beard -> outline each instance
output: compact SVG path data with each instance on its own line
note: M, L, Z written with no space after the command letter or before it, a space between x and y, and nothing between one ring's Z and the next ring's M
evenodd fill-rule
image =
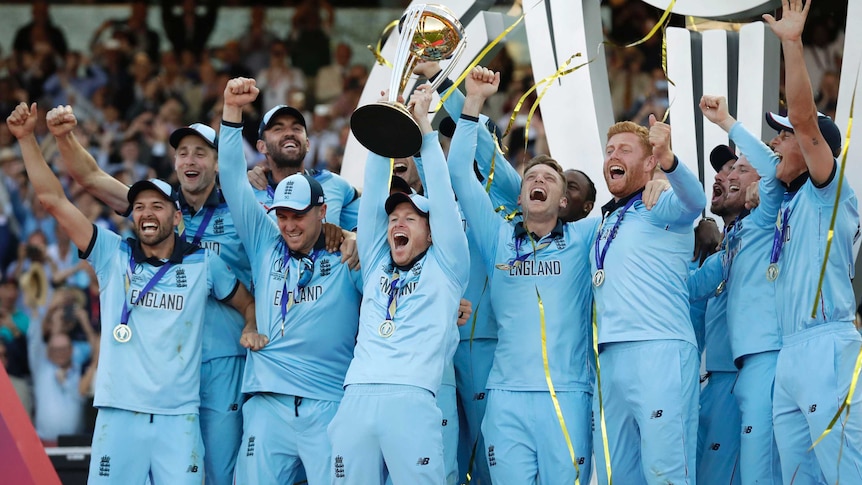
M142 245L151 246L156 246L165 241L168 237L172 237L174 232L174 227L164 224L160 224L158 231L154 234L142 234L137 226L134 229L135 235Z
M301 168L308 149L301 150L301 155L295 156L290 156L283 153L280 148L281 142L275 143L266 142L266 145L269 156L275 166L279 168Z

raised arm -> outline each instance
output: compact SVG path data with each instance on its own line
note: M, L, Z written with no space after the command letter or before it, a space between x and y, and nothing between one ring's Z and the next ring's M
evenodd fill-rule
M357 226L357 244L360 260L366 262L370 261L386 243L385 235L387 231L388 221L384 206L389 194L388 189L391 177L392 160L369 151L365 166L363 190L359 207ZM381 100L386 100L385 92L381 91Z
M101 169L96 161L88 151L78 141L73 132L78 122L71 106L59 106L49 111L46 117L48 127L57 142L58 149L65 167L74 180L82 186L88 192L118 213L125 213L129 208L127 197L128 187Z
M813 98L811 82L804 59L803 52L802 33L812 0L782 0L782 17L779 21L769 14L763 15L764 19L782 43L785 65L785 90L789 120L793 127L796 138L804 157L812 182L817 186L823 186L831 180L836 163L831 149L819 129L817 108Z
M705 208L706 202L704 190L698 178L685 165L681 164L670 148L671 126L657 120L653 114L649 118L650 125L649 140L653 150L653 154L674 190L668 198L669 203L662 204L661 201L652 211L660 218L665 221L686 224L692 223L701 211Z
M247 180L245 158L243 152L242 129L242 107L253 102L257 97L259 92L254 79L236 78L229 81L224 92L223 118L218 141L219 167L219 181L222 192L231 211L237 232L244 244L253 265L257 248L264 244L264 239L270 235L278 232L273 221L258 202L251 186Z
M39 201L46 210L56 219L62 230L66 232L77 248L88 248L93 237L93 225L85 215L68 200L59 181L45 161L33 132L38 114L37 107L34 102L29 108L25 103L20 103L7 119L7 124L11 132L18 140L28 177Z
M460 279L466 285L469 265L464 262L468 254L467 239L460 221L460 214L449 177L445 157L439 142L438 135L431 127L427 115L431 99L430 87L426 85L418 87L411 97L413 105L413 115L423 133L421 152L425 169L425 179L430 209L429 221L434 245L439 251L439 256L452 274Z
M779 161L778 156L765 144L729 114L726 98L719 96L704 95L700 102L700 109L708 120L720 127L729 134L730 138L761 176L760 185L762 204L755 212L756 216L751 220L763 221L765 217L770 223L774 221L783 198L784 188L776 177L776 167Z
M491 169L493 164L493 177L489 194L494 207L503 206L510 211L517 207L517 201L520 189L521 177L498 147L502 140L495 141L488 127L489 117L477 113L481 125L477 131L477 145L475 157L480 173L487 179L491 173ZM466 97L459 89L453 89L442 105L451 118L457 122L463 111ZM420 62L414 71L418 74L422 74L430 80L441 72L438 62ZM446 78L436 90L442 96L451 89L454 83Z

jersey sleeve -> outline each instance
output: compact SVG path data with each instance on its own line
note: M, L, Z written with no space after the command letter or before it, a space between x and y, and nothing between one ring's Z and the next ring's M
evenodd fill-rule
M493 166L493 175L489 193L493 207L504 207L504 212L513 211L517 206L517 199L520 191L521 177L509 162L499 148L500 139L495 142L489 129L487 129L489 118L484 115L479 115L479 123L484 125L477 130L477 146L474 156L481 174L486 180L491 176ZM444 108L453 120L458 120L461 116L466 96L459 89L452 89L450 94L443 104ZM450 89L453 85L452 81L447 79L438 87L438 91L441 95Z
M697 301L710 298L715 295L715 291L721 282L723 277L723 266L722 257L724 253L723 250L708 257L700 267L690 273L688 281L689 297L690 301Z
M93 224L93 235L88 247L80 252L80 256L92 264L95 272L100 282L104 281L104 277L106 273L112 266L119 253L119 248L122 243L122 238L117 234Z
M729 132L730 138L749 161L761 177L759 182L760 200L758 207L751 211L748 219L759 227L766 227L774 224L781 204L785 190L780 182L776 177L776 167L779 161L778 157L769 147L756 137L740 122L736 122Z
M221 190L231 212L236 231L248 251L249 259L253 267L257 265L256 256L262 248L279 233L275 224L258 201L252 188L247 179L245 158L243 154L242 135L242 125L222 121L218 144L220 180Z
M227 264L217 255L210 250L206 250L207 272L208 286L213 297L220 301L228 300L233 297L240 284L236 277L230 270Z
M462 284L466 285L469 271L469 262L464 260L469 258L467 238L462 226L460 214L446 166L446 160L439 142L437 131L423 134L421 152L425 168L425 177L427 184L427 195L430 209L429 220L433 244L437 249L438 258L444 268Z
M458 198L466 220L477 241L484 242L477 245L487 272L492 271L497 247L500 225L506 223L495 212L491 202L480 183L473 174L472 163L475 154L478 123L476 119L469 119L461 117L458 121L449 152L448 168L452 186Z
M665 172L673 190L663 193L655 207L650 211L655 219L665 224L689 226L704 209L706 204L706 199L703 187L697 177L683 164L679 163L678 159L674 156L674 164L671 170Z
M359 207L357 227L357 247L360 258L364 265L374 261L376 256L380 254L386 242L386 235L388 220L385 210L385 201L388 196L388 189L391 170L391 160L369 151L365 167L362 201Z

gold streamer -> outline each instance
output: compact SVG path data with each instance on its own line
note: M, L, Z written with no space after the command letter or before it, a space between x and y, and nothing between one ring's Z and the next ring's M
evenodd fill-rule
M824 257L821 268L817 290L814 296L814 301L811 314L811 318L815 318L819 298L821 294L833 238L834 228L836 222L840 198L842 190L848 152L852 127L856 91L854 87L850 110L844 145L841 154L841 164L838 176L838 182L836 192L835 201L830 223Z
M603 396L601 382L601 376L598 346L598 338L597 317L595 303L593 301L592 316L593 344L596 366L597 391L599 404L599 418L605 464L608 480L608 485L613 485L612 478L611 464L607 434L603 403Z
M580 471L574 451L573 447L557 397L550 372L548 359L545 318L543 303L537 286L535 286L540 316L540 320L541 338L543 363L545 376L550 394L570 455L572 462L576 471L575 485L579 485Z
M392 64L381 55L383 44L391 32L398 24L399 20L394 20L386 25L386 26L381 33L375 45L375 46L368 45L366 46L374 56L378 65L384 65L391 68Z
M482 50L472 62L465 69L450 88L442 95L435 111L439 111L445 101L464 80L474 67L476 67L490 51L498 44L516 27L522 22L526 14L527 13L522 13L512 25L507 28Z
M811 318L815 318L819 298L821 294L834 233L834 227L837 217L845 172L847 156L849 149L852 128L856 91L854 86L845 138L841 154L841 162L834 206L827 238L827 243L816 292L812 309ZM855 393L862 367L862 349L861 347L855 365L847 395L825 430L811 446L809 452L830 433L842 414L846 410L847 419L849 419L852 400Z

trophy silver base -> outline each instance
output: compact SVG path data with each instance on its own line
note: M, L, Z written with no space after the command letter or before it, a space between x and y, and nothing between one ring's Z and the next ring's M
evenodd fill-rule
M380 156L392 158L405 158L415 155L422 146L422 133L417 123L404 106L399 103L377 102L357 108L353 113L350 120L350 127L358 142L370 151Z

